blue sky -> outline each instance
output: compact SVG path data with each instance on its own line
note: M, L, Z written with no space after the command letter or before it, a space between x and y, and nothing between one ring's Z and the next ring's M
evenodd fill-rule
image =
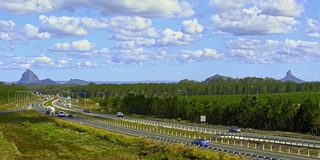
M35 0L0 0L0 81L14 81L19 80L26 69L31 69L41 79L49 78L55 80L81 79L89 81L130 81L163 80L177 81L185 79L201 81L216 74L238 78L250 76L263 78L268 77L279 79L284 77L287 71L291 70L293 75L305 81L320 81L320 0L314 0L180 0Z

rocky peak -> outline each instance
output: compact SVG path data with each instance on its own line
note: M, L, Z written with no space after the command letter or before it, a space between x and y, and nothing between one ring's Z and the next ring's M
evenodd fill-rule
M23 74L20 80L19 79L19 83L23 84L27 84L38 83L40 81L36 74L34 73L29 69L27 69Z
M286 76L292 76L291 71L292 70L290 70L286 72Z
M301 83L306 82L298 78L291 74L291 70L290 70L286 72L286 76L283 78L279 80L283 82L290 81L292 81L297 83Z

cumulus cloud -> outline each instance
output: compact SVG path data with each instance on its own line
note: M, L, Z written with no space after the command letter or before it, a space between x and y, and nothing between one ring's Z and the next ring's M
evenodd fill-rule
M13 31L15 27L15 23L13 21L9 20L10 21L0 20L0 32L2 32Z
M192 19L194 20L187 20L183 21L182 31L185 33L190 34L202 34L204 31L204 27L200 24L198 23L197 19Z
M244 1L226 0L228 1L216 0L211 0L210 2L213 7L217 9L217 14L213 15L211 18L212 27L219 31L231 33L235 35L252 35L275 34L282 34L291 32L295 26L301 24L293 17L299 16L304 9L302 5L296 2L291 0L286 3L287 1L282 0L270 1L254 1L248 0ZM288 6L283 8L277 6Z
M258 1L256 2L259 9L261 9L261 14L265 14L273 16L281 16L296 17L301 15L301 14L304 10L303 4L301 3L299 3L295 0L266 0L264 1Z
M73 17L63 16L59 17L53 16L48 17L44 15L40 15L39 18L40 24L40 28L43 32L47 32L51 33L51 34L59 37L62 36L80 36L87 35L88 33L88 29L91 28L102 28L107 27L105 23L98 22L97 20L91 18L85 17Z
M41 0L23 1L19 0L19 1L6 0L2 0L0 4L0 8L1 8L13 11L14 12L17 14L23 14L31 12L35 12L40 13L49 12L55 9L54 2L56 1L46 0Z
M92 1L82 0L44 0L22 1L2 0L0 4L0 8L4 9L9 10L17 14L24 14L32 12L41 13L46 13L55 11L60 10L64 10L73 11L77 8L83 7L89 10L94 10L101 11L102 14L110 15L111 14L117 14L134 16L149 17L157 18L158 17L185 17L194 16L195 12L192 5L186 1L182 0L162 0L161 2L157 1L143 0L125 0L127 1L111 0L106 1L104 0L96 0Z
M4 20L0 20L0 39L13 42L14 43L21 43L29 40L30 39L48 39L51 37L49 33L47 32L40 32L38 27L36 27L30 24L26 24L23 28L16 28L16 24L11 20L6 21Z
M76 67L79 68L96 68L97 66L97 64L93 62L89 61L86 61L82 63L81 62L77 63Z
M24 35L28 38L41 39L47 39L51 38L50 34L47 32L41 32L40 34L39 29L39 28L34 26L30 24L26 24L23 29L23 31Z
M218 51L208 48L204 48L206 49L193 51L187 50L189 51L184 51L178 58L178 60L182 63L192 62L203 61L214 60L221 59L224 55L222 53L218 53Z
M8 59L6 61L3 65L2 68L19 69L27 69L32 67L33 68L50 68L54 67L55 64L53 59L50 57L46 55L42 54L43 55L38 55L30 57L27 57L15 56Z
M319 39L320 35L320 22L316 20L310 19L309 20L308 18L307 23L309 27L308 32L308 36L313 37L318 37Z
M195 36L188 34L186 34L180 31L174 31L171 29L167 28L162 32L161 39L160 37L157 41L157 45L162 46L174 46L187 45L195 41L201 37L202 36Z
M38 67L43 66L53 66L54 64L54 63L53 59L45 55L42 55L34 57L34 63L33 65Z
M150 19L146 19L141 17L135 17L119 16L117 17L111 18L107 20L107 29L114 33L110 38L115 40L124 41L134 41L141 44L142 45L152 45L152 42L151 44L149 43L153 41L151 40L159 36L156 30L152 26L152 22Z
M94 44L93 44L87 40L85 39L83 40L77 41L73 41L71 45L74 49L75 50L81 52L87 52L91 50L92 50Z
M51 47L50 46L50 51L58 53L62 53L67 54L67 53L72 54L74 52L78 52L76 53L83 52L87 52L92 51L95 45L95 44L85 39L77 41L70 42L72 43L66 42L63 43L59 42L55 44Z
M107 1L101 0L97 0L89 3L87 4L91 6L91 7L96 8L101 10L103 14L120 14L137 16L146 17L184 17L193 16L196 12L192 9L192 5L187 2L188 1L178 0L165 0L161 1L139 0L125 0L127 1L111 0Z
M227 54L228 57L232 58L245 63L273 64L276 63L285 63L292 62L296 63L309 62L317 60L318 58L315 59L315 57L320 57L320 43L318 42L305 41L297 40L287 39L283 42L276 40L250 40L242 38L238 38L238 39L227 42L226 45L229 50Z

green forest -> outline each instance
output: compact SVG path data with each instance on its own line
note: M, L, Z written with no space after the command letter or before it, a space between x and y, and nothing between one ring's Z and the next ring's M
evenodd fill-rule
M87 85L30 85L24 86L28 91L39 92L45 94L57 94L65 96L88 98L99 103L101 112L110 113L114 114L119 111L129 114L138 114L138 115L172 119L185 121L199 123L201 114L206 116L206 123L217 125L236 125L241 127L268 130L272 130L318 134L320 133L320 82L313 82L297 83L289 81L283 82L270 78L264 78L248 77L241 79L222 78L215 78L205 83L186 79L182 80L177 83L150 83L116 84L99 84L91 83ZM1 103L6 102L7 91L0 90L1 99ZM9 87L19 87L14 85L8 85L0 84L6 89L15 90Z

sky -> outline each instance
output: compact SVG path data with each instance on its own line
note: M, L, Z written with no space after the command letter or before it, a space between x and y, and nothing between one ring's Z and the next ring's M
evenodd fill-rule
M314 0L0 0L0 81L17 81L27 69L31 70L41 79L49 78L56 81L74 79L79 79L90 81L178 81L185 79L201 81L216 74L236 78L253 77L282 79L289 69L294 76L306 81L320 81L320 0Z

